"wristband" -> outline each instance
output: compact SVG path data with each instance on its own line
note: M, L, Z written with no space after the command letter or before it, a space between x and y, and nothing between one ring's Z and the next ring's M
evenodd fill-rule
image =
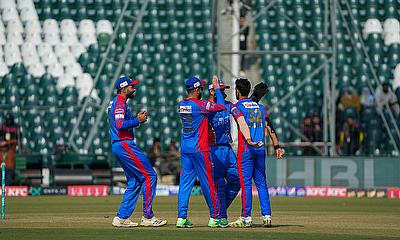
M275 145L274 148L276 150L280 148L281 148L279 144L277 145Z

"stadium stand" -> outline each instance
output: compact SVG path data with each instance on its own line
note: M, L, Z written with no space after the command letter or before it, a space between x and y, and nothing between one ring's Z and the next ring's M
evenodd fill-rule
M28 153L54 154L57 145L66 144L71 130L75 124L83 100L89 96L92 100L85 112L84 117L74 141L82 149L90 127L94 124L99 102L109 93L107 88L116 69L115 64L107 63L91 95L89 90L92 86L101 59L111 38L124 2L120 0L11 0L0 2L0 103L5 114L12 113L22 128L22 145ZM151 1L122 72L143 80L137 93L138 102L132 104L134 109L148 109L150 116L148 124L142 126L136 134L140 148L149 149L154 138L161 138L164 147L173 139L178 141L180 134L180 125L175 109L176 103L185 94L182 79L190 75L197 75L208 80L211 75L211 0L158 0ZM269 2L264 0L253 0L253 16L264 12L255 22L257 48L261 50L316 50L324 45L324 0L280 0L267 10L263 8ZM350 27L357 26L362 33L380 82L391 82L395 76L400 76L399 66L400 52L400 28L398 12L399 2L394 0L381 1L368 0L361 4L356 1L348 1L357 20ZM271 90L267 98L268 104L274 104L324 61L321 55L279 56L265 55L260 58L260 78L269 85ZM305 116L313 112L321 112L323 91L323 73L315 74L286 104L275 107L271 114L282 142L300 142L301 138L290 131L282 131L288 127L283 118L300 127ZM353 46L345 29L343 20L337 15L338 67L337 76L340 95L346 88L351 87L359 93L372 76L360 51L361 45ZM374 107L363 109L357 117L365 131L365 145L363 154L390 153L392 147L377 140L388 138ZM107 123L105 117L88 153L99 154L109 154L110 148ZM117 62L134 22L125 19L118 30L116 44L111 46L111 56ZM140 11L141 1L132 0L127 9L127 15L134 16ZM288 150L288 155L302 155L302 149ZM295 24L287 20L284 16L292 18Z
M85 0L60 1L46 0L20 0L16 1L1 1L0 8L2 15L0 23L0 55L1 103L6 109L5 113L13 113L22 129L22 143L26 152L46 154L54 153L56 145L66 144L71 130L76 122L83 99L88 96L102 56L109 42L124 2L119 0L103 0L99 1ZM140 147L151 146L153 137L161 137L165 146L173 139L179 140L179 123L175 108L180 96L185 93L180 80L193 73L203 78L209 78L211 74L210 42L211 38L211 5L209 0L200 0L186 1L177 1L151 1L141 28L122 72L143 80L137 95L140 102L134 105L135 109L146 108L150 114L149 124L143 125L136 135ZM111 63L107 63L91 96L93 100L87 109L77 135L74 140L78 147L82 148L90 128L94 123L99 102L108 92L108 87L116 67ZM109 154L110 148L107 123L105 118L101 123L98 135L94 138L90 153ZM128 32L135 22L124 20L117 34L116 44L112 46L111 54L116 62L128 38ZM140 9L141 1L132 1L127 8L127 15L135 16Z
M254 15L265 14L256 20L256 41L259 50L315 50L324 45L324 18L323 13L324 1L277 1L269 10L264 10L263 6L267 6L268 1L260 0L253 0L253 7ZM362 33L370 57L378 75L380 83L392 81L394 77L392 73L399 62L400 38L398 15L398 1L392 0L385 1L369 0L361 4L357 1L349 1L352 12L356 17L356 22L350 21L350 28L357 26ZM283 57L266 55L260 58L261 77L270 87L271 91L268 97L268 102L274 104L294 87L301 80L316 68L311 66L320 66L323 60L320 56L316 55L311 56L307 55L295 56L283 55ZM360 44L353 46L344 26L345 23L338 13L337 20L337 69L338 89L341 95L349 86L360 94L362 88L367 85L367 80L373 78L363 57ZM278 134L283 142L297 142L301 141L300 137L283 130L289 128L280 118L289 119L295 126L299 126L302 119L309 113L302 110L306 107L311 112L322 112L322 93L323 89L322 74L317 74L285 105L281 105L273 109L271 116L275 120ZM392 147L379 139L386 139L387 135L380 119L374 107L363 109L360 115L355 116L361 123L362 127L365 131L365 140L362 154L387 154L392 151ZM345 7L345 1L337 1L342 7L345 17L349 15ZM289 155L301 154L301 150L296 151L288 151ZM298 27L291 22L286 20L285 16L292 18ZM342 122L345 115L337 120ZM299 31L299 27L304 31Z

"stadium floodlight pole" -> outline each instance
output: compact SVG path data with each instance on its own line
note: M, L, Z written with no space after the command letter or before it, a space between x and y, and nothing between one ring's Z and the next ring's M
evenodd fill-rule
M213 0L212 15L212 24L211 22L212 30L212 52L215 52L219 53L215 56L216 55L211 55L213 63L212 66L212 71L213 75L221 76L220 61L221 61L219 51L220 53L220 39L221 41L220 32L221 21L220 19L219 6L221 1L215 0Z
M330 116L330 113L328 117L328 111L330 100L329 95L330 91L329 76L329 68L327 63L324 68L324 72L325 72L323 80L323 89L324 87L323 96L323 134L324 150L324 154L326 157L329 153L328 140L329 128L329 124L327 123L335 124L335 120ZM329 1L325 1L324 6L324 47L326 48L328 47L329 25ZM325 62L328 62L328 58L325 54L323 57Z
M90 89L89 96L91 96L93 90L97 84L97 83L102 72L106 62L112 46L117 36L118 31L123 18L130 1L126 0L122 9L122 12L118 19L117 23L110 40L106 50L103 56L103 58L97 71L96 75L94 79L92 88ZM73 141L73 138L78 129L81 122L86 109L90 101L90 98L86 98L82 107L75 125L74 126L70 134L68 142L73 148L75 152L76 152L80 151Z
M368 54L364 43L362 40L362 36L358 28L355 28L356 34L358 39L360 39L360 42L363 53L369 66L371 70L371 72L376 83L379 84L379 81L374 67L373 66L372 62ZM385 126L387 132L391 140L393 146L395 150L399 153L399 148L387 122L386 118L382 111L379 111L379 115L380 115ZM354 37L351 33L350 29L345 18L340 5L339 4L338 9L341 16L341 17L346 24L344 24L345 27L350 36L350 40L351 40L353 45L355 45L355 41ZM391 120L398 138L400 139L400 132L396 122L388 104L386 102L385 106L389 111L389 116ZM349 15L352 21L353 22L355 18L347 1L345 1L346 7L349 11ZM369 78L367 78L367 83L374 97L375 97L375 91ZM355 48L358 54L359 49ZM364 74L365 74L365 70L363 69Z
M97 131L98 126L101 121L107 107L111 99L111 94L113 90L114 83L118 78L121 74L122 68L130 51L137 32L140 27L142 22L142 18L146 11L148 4L150 0L145 0L142 5L139 13L137 17L136 16L136 21L131 32L129 33L129 37L123 52L119 61L119 64L116 70L112 80L109 86L109 92L106 96L102 103L101 108L97 115L95 123L92 127L88 137L87 138L84 147L85 150L88 150Z
M331 6L330 4L331 12L330 10L331 15L331 19L332 47L332 55L331 78L331 85L330 108L330 113L331 121L332 121L330 125L330 140L332 144L332 145L330 149L330 154L331 156L335 156L337 155L335 147L336 145L336 125L334 121L335 121L336 117L336 100L335 102L337 92L336 91L336 78L337 56L336 58L337 52L337 47L336 34L337 30L336 25L336 11L337 7L336 0L331 0Z
M233 0L233 4L232 5L233 9L232 28L232 52L238 52L240 49L240 40L239 36L240 30L240 22L239 24L240 16L240 9L239 0ZM241 59L239 54L233 54L231 59L232 69L232 75L235 76L240 76L239 71L240 73L240 63ZM234 144L237 142L238 134L238 130L236 124L231 124L231 133L232 139ZM231 87L232 85L231 98L233 102L235 98L235 90L234 92L236 78L234 77L232 78ZM237 146L233 145L234 150Z
M259 13L251 19L251 22L257 21L256 20L267 12L269 8L271 8L273 4L274 4L278 1L276 0L272 0L274 1L269 2L267 6L265 6L261 7L258 11L259 11ZM240 32L244 30L247 26L243 26L238 33L233 33L229 39L228 37L228 40L235 36L235 35L239 35Z
M1 194L2 192L1 199L1 219L4 220L5 216L5 200L6 194L5 190L6 186L5 181L6 183L5 164L3 161L1 164ZM3 154L1 151L0 154Z

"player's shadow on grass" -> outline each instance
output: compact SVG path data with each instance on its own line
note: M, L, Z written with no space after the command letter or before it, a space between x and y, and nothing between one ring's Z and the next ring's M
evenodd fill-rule
M304 225L288 224L275 224L277 225L273 225L269 228L273 228L290 227L297 227L304 228ZM254 225L250 228L234 228L230 227L224 228L215 228L218 229L246 229L257 228L261 228L270 229L265 227L261 224L252 224ZM204 225L197 225L193 228L209 228L208 226Z
M290 224L274 224L269 228L273 228L288 227L302 227L303 229L304 225ZM259 224L253 224L253 227L258 228L266 228L263 225Z

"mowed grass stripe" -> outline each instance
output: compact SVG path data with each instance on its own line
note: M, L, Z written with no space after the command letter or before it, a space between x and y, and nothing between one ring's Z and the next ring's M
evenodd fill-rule
M271 239L400 239L400 201L387 199L319 198L305 198L275 197L271 199L273 212L273 228L267 229L260 226L261 220L259 211L258 200L254 198L253 220L256 226L250 229L211 229L206 226L208 219L208 210L202 196L192 197L189 208L189 217L196 226L192 229L177 229L174 225L176 221L176 197L156 197L154 208L156 215L169 221L169 225L165 227L156 229L152 228L114 229L110 224L119 206L122 196L102 197L96 198L92 197L42 196L40 197L16 198L7 198L7 219L0 224L0 239L114 239L118 238L141 239L157 238L162 239ZM235 220L240 214L240 199L237 198L229 210L230 220ZM140 221L142 205L139 200L132 220Z

